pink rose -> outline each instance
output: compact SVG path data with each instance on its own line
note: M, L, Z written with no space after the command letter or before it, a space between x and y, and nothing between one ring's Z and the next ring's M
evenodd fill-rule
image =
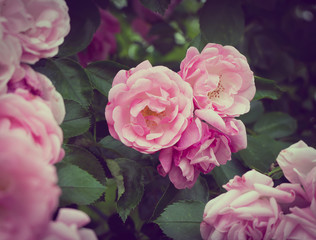
M192 86L195 104L197 109L204 110L212 116L208 117L212 119L214 115L218 115L221 117L235 117L248 112L250 108L250 101L254 97L255 91L254 78L253 73L250 69L245 57L232 46L222 46L218 44L208 43L200 54L195 47L190 47L187 52L186 56L181 63L179 75Z
M294 202L287 206L283 206L285 214L281 215L281 221L274 235L274 239L316 239L316 231L315 229L316 223L316 149L309 147L302 141L300 141L281 151L277 159L280 166L283 171L285 176L291 183L283 183L276 188L280 189L295 192L296 197Z
M80 64L85 68L89 62L104 60L108 59L109 55L115 53L116 49L116 41L115 34L120 33L120 24L118 20L109 12L103 9L99 9L101 18L101 22L100 25L95 33L91 42L87 48L79 53L78 54Z
M8 92L13 92L17 89L21 88L27 90L34 95L42 98L51 110L58 124L61 124L65 116L65 109L64 102L62 97L56 90L54 86L50 80L44 75L40 73L36 72L30 67L25 64L21 66L24 71L24 76L21 80L20 78L11 80L8 85Z
M62 131L55 120L50 110L44 102L39 98L22 89L18 89L14 94L10 93L0 96L0 121L7 123L1 126L5 127L7 131L18 131L22 134L25 134L29 136L34 148L38 149L42 152L41 161L48 163L53 164L61 160L64 155L64 151L61 147L63 140L63 136Z
M301 209L301 208L295 207L291 209L291 214L282 215L280 223L272 239L283 240L302 240L300 239L308 240L312 240L316 239L316 213L314 208L314 211L309 207Z
M296 196L295 200L290 206L284 206L290 208L283 211L288 214L281 215L281 221L278 227L274 236L274 239L316 239L316 232L315 228L316 224L316 167L315 167L304 176L300 176L300 180L301 184L296 184L284 183L278 186L279 189L286 190L290 189L295 192Z
M6 19L4 25L8 32L19 39L23 49L22 58L22 62L33 64L41 58L46 58L55 56L58 52L58 46L62 44L65 36L69 33L70 27L70 21L68 13L68 8L64 0L0 0L0 15Z
M2 115L0 118L0 211L0 240L41 240L42 231L46 228L57 206L60 193L61 192L57 185L57 176L54 167L43 161L43 153L39 148L35 147L32 135L21 128L17 127L20 124L13 119L5 118ZM12 107L8 100L13 96L10 94L5 98L1 97L1 116L3 111L3 107ZM9 110L13 112L18 111L17 107ZM35 117L32 121L36 121Z
M300 179L300 175L303 179L316 165L316 149L308 146L302 141L300 141L283 150L282 150L277 157L277 161L283 172L286 178L292 183L301 183Z
M177 144L169 148L161 150L159 157L161 163L158 167L158 172L163 176L169 173L169 178L176 188L180 189L193 187L200 173L201 172L205 174L210 172L215 166L219 166L224 164L231 159L231 152L236 152L246 147L247 143L245 127L240 120L230 119L235 127L235 132L233 137L217 130L202 121L198 117L186 128Z
M193 113L193 99L192 90L189 84L185 83L178 74L163 66L158 66L152 67L148 61L144 61L136 67L128 71L122 70L115 76L112 87L109 93L109 99L105 111L105 115L108 125L110 133L113 137L120 140L126 145L144 153L152 153L171 146L175 144L180 138L182 133L191 121Z
M311 205L314 210L315 214L316 214L316 167L314 167L305 175L299 175L299 182L301 183L286 183L280 184L277 188L287 191L291 191L296 193L296 198L294 204L291 204L289 207L297 206L301 208L303 208Z
M0 17L0 94L5 93L7 90L7 84L10 79L14 76L20 77L19 75L21 74L20 69L20 60L22 52L22 49L19 41L15 38L6 33L6 32L3 27L2 22L6 20Z
M42 240L54 240L52 239L61 240L98 240L95 234L92 230L88 229L82 227L90 222L89 216L85 213L81 211L75 209L67 208L63 208L59 210L58 215L55 221L52 221L49 225L48 229Z
M277 189L273 187L273 179L254 170L250 170L241 177L237 176L222 187L228 191L215 198L208 202L204 210L203 221L200 226L202 239L214 239L218 240L225 239L248 239L259 240L264 239L266 240L271 239L276 229L281 211L280 207L278 203L286 203L291 202L295 199L295 194Z

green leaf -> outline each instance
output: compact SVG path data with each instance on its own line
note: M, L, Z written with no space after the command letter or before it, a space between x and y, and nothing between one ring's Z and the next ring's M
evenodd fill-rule
M204 36L200 34L199 34L191 41L190 45L197 48L200 52L201 52L207 43L208 43Z
M247 135L248 145L246 149L239 151L239 155L240 155L244 163L250 168L252 168L264 173L269 172L272 163L276 161L277 154L281 149L279 148L284 146L269 136L265 135L261 135L253 136Z
M90 118L89 114L85 109L81 107L81 105L73 101L69 100L64 100L65 103L66 113L65 119L61 125L62 131L63 129L64 138L68 138L80 135L86 132L90 127Z
M272 112L265 114L255 123L254 127L254 131L258 132L259 134L263 134L268 135L273 138L279 138L288 136L292 134L296 131L297 127L297 124L296 119L293 118L287 114L282 112Z
M87 205L92 203L96 201L102 195L105 190L105 186L104 186L99 182L91 175L77 166L69 164L62 164L61 162L58 166L58 180L59 178L58 184L62 190L61 201L68 203L74 203L80 205Z
M175 197L179 190L174 187L173 183L170 182L168 187L163 194L159 200L155 208L151 217L151 220L156 219L163 211L167 206Z
M261 117L264 112L264 107L261 101L252 101L250 104L250 110L248 113L241 116L239 118L244 124L248 124L252 123L256 121Z
M164 15L164 14L170 3L170 0L140 0L143 5L147 8L162 15Z
M161 197L157 203L155 207L151 217L150 216L150 220L153 220L157 218L169 204L176 202L180 200L189 200L202 202L206 203L207 202L209 198L209 194L208 185L205 179L201 177L200 176L194 185L191 189L183 189L179 190L174 187L173 183L170 182L169 185L163 193Z
M253 99L253 100L257 100L264 99L264 98L269 99L276 100L280 98L281 94L278 92L274 90L257 90Z
M66 37L63 44L60 46L58 56L63 57L74 55L87 47L91 41L95 32L100 24L100 16L99 11L97 7L92 0L67 0L67 4L69 8L70 22L71 28L69 33Z
M208 42L217 43L224 45L234 45L238 43L242 36L244 32L244 27L245 23L243 11L240 5L239 1L221 0L208 0L200 10L199 13L200 27L202 34Z
M85 69L85 70L89 77L92 83L97 90L101 92L104 96L108 96L108 93L112 86L112 83L113 79L118 72L118 71L127 69L127 67L123 65L114 62L108 61L97 61L99 62L94 62L88 65Z
M190 189L182 189L178 191L174 198L172 202L176 202L180 200L189 200L202 202L207 203L209 199L209 191L207 182L204 178L200 176L197 180L193 187Z
M271 85L276 86L276 81L275 81L271 79L264 78L259 76L254 76L256 84L260 83L258 84Z
M124 183L125 191L122 196L118 199L117 204L117 209L121 218L125 223L125 221L130 213L139 203L143 195L144 190L144 186L142 180L141 170L141 166L134 161L128 159L120 158L115 160L119 165L124 179Z
M66 153L64 158L62 162L64 163L68 163L80 167L81 169L86 171L94 177L100 182L104 185L106 181L106 177L105 172L101 164L97 158L90 152L84 148L75 145L65 144L67 145L63 145L63 147Z
M281 95L284 90L279 87L276 82L276 81L269 79L257 76L255 76L255 81L257 89L256 93L254 97L254 100L258 100L266 98L266 99L270 99L275 100L279 99Z
M120 167L117 161L109 159L107 159L106 162L109 169L116 182L117 188L117 199L121 199L120 198L125 191L124 182L123 173L122 175Z
M91 85L89 79L84 70L78 63L68 58L53 60L49 59L46 59L39 62L34 66L35 70L40 72L47 76L52 82L56 88L57 91L60 92L64 99L75 101L85 108L88 108L92 98L93 93Z
M106 214L108 216L112 215L115 211L116 213L117 206L116 202L117 192L117 188L116 181L113 179L107 179L106 181L105 200L106 201L102 202L102 209L101 207L102 212Z
M205 203L197 202L177 202L167 207L161 216L155 221L160 227L167 236L175 240L197 240L201 239L200 230L200 225L203 219L203 212L205 207Z
M239 175L237 176L242 176L247 170L238 160L233 158L230 162L229 160L225 165L221 165L214 168L211 172L212 175L216 182L218 186L221 186L227 183L229 180L234 178L234 176Z
M104 148L112 151L116 153L117 157L122 157L127 156L131 159L132 159L136 160L141 158L142 154L139 152L131 148L126 146L121 142L117 140L110 136L106 136L106 137L101 140L100 140L99 144Z

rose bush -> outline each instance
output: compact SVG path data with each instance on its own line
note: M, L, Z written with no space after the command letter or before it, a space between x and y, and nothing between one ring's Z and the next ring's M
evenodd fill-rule
M64 155L64 151L61 147L63 140L63 134L61 129L58 125L53 116L51 111L41 99L22 89L18 89L15 93L9 93L0 96L0 120L6 124L7 131L19 131L21 134L29 136L29 140L33 145L32 147L37 149L42 153L40 157L41 161L52 164L61 160Z
M34 140L31 132L26 132L23 128L18 127L20 123L16 119L3 117L4 108L13 107L9 98L13 98L11 95L5 98L1 97L0 138L0 233L0 240L11 240L15 239L24 240L40 240L42 235L50 221L51 218L58 205L59 196L61 191L57 185L57 175L54 167L43 160L43 153L40 148L34 147ZM15 112L19 110L16 108L10 108L10 111ZM27 127L28 120L23 123ZM36 123L36 117L32 120ZM22 104L23 108L27 106ZM25 111L30 109L26 107Z
M111 135L126 145L144 153L153 153L162 149L172 146L180 139L181 135L191 121L193 114L193 99L192 90L189 84L185 83L178 74L163 66L158 66L152 67L148 61L144 61L136 67L128 71L124 70L119 71L113 81L112 87L109 93L108 103L105 110L105 115Z
M60 208L57 217L55 221L51 221L47 230L42 239L45 240L57 239L60 240L98 240L95 234L92 230L88 229L82 227L90 222L89 216L85 213L81 211L75 209L67 208Z
M231 153L246 148L247 142L245 128L242 122L234 119L229 119L235 127L234 132L230 135L223 133L203 122L197 117L187 128L183 133L179 141L172 147L160 151L159 159L161 164L158 167L158 172L163 176L169 175L169 178L176 188L180 189L193 187L200 173L201 172L205 174L210 172L215 166L219 166L224 164L231 159Z
M79 61L82 66L86 67L89 62L104 60L108 59L109 55L115 53L116 49L116 41L115 34L120 33L120 25L117 19L108 11L99 8L100 15L101 17L101 21L100 25L95 33L91 42L88 47L84 50L78 53Z
M55 56L58 51L58 46L62 44L65 36L69 33L70 27L70 21L68 13L68 8L64 0L49 0L45 1L39 0L0 0L0 15L5 19L3 23L4 27L9 33L11 35L19 39L23 50L22 52L21 61L23 62L32 64L36 62L41 58L46 58Z
M250 170L241 177L236 176L225 185L223 187L228 191L213 199L206 204L203 216L203 221L200 227L202 239L258 239L271 239L279 222L279 217L281 210L279 203L289 203L295 200L295 193L273 188L273 180L269 177L262 174L254 170Z
M201 53L194 47L191 47L187 50L186 57L182 60L179 73L182 78L192 86L195 105L197 109L206 110L211 116L218 115L222 117L235 117L248 112L250 108L250 101L254 97L255 91L254 78L253 73L250 69L245 57L232 46L224 46L217 44L209 43L204 48Z

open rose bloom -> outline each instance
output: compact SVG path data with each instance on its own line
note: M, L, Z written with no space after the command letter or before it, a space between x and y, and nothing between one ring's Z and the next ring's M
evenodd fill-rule
M204 110L208 113L213 115L217 114L222 117L235 117L248 112L250 108L250 101L254 97L255 91L254 79L253 74L248 65L246 58L233 47L231 46L224 46L217 44L210 43L205 46L201 53L194 47L190 47L187 52L186 56L181 63L179 75L192 86L193 90L195 106L199 109Z
M290 189L296 193L295 204L292 204L287 212L281 216L281 222L274 236L274 239L284 239L282 240L291 239L316 239L316 159L316 149L310 147L302 141L300 141L281 151L277 158L278 163L282 169L285 176L291 183L285 183L278 186L279 189Z
M226 134L203 122L197 117L185 130L177 144L169 148L161 150L159 158L161 164L158 167L158 172L163 176L169 175L170 180L177 189L192 188L201 172L205 174L210 172L215 166L219 166L224 164L231 159L231 153L246 148L247 142L245 128L241 120L229 119L235 127L234 131Z
M302 140L281 151L277 159L277 161L290 183L283 183L274 188L272 179L254 170L249 171L241 177L237 176L233 179L223 186L228 192L222 194L208 202L204 210L203 221L200 226L201 234L202 238L208 240L229 239L268 239L283 240L316 239L316 168L315 164L316 154L316 149L307 146Z
M52 216L58 205L58 200L61 192L57 185L57 175L54 167L43 160L45 156L39 148L35 147L31 134L18 127L19 123L2 116L0 118L0 214L0 240L41 240L42 233L46 228L49 223ZM10 103L1 101L1 108L5 105L10 106ZM24 127L27 128L27 122L24 122ZM10 109L14 112L18 109ZM36 122L36 117L32 120Z
M118 72L113 81L112 87L109 93L108 103L105 110L105 115L111 135L126 145L144 153L153 153L162 149L167 148L173 145L180 139L181 135L191 121L193 113L193 99L192 90L189 84L183 81L179 75L166 67L160 66L152 67L148 61L144 61L135 68L128 71L122 70Z
M279 222L279 217L281 210L279 203L288 203L293 201L295 196L293 193L273 188L273 182L271 178L251 169L241 177L237 176L224 186L227 192L215 198L208 202L204 210L203 221L200 226L202 239L213 240L234 240L232 239L245 240L249 239L258 240L264 239L270 240L274 233Z
M42 153L40 160L47 163L53 164L60 161L64 155L64 151L61 147L63 140L63 135L61 130L53 116L51 111L42 99L33 95L25 90L20 89L14 93L5 94L0 96L0 119L4 125L1 126L7 128L7 131L18 131L22 134L28 135L29 137L28 141L31 141L33 145L32 147L37 149Z
M55 56L57 54L59 45L63 43L65 36L70 32L70 21L68 13L68 8L64 0L0 0L0 14L5 20L3 24L5 28L10 34L18 39L22 47L22 52L21 61L23 62L32 64L36 62L41 58L46 58Z

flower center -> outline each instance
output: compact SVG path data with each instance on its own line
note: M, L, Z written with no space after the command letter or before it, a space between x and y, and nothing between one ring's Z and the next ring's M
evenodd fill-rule
M158 126L159 122L162 118L166 116L166 112L164 111L158 113L154 111L152 111L147 105L141 112L141 113L145 119L147 127L154 128Z
M153 116L157 117L161 119L166 116L166 115L165 111L163 111L158 113L154 111L152 111L147 105L141 112L143 116L144 117Z
M220 94L220 93L224 91L224 88L221 83L221 79L218 84L216 89L211 92L207 92L209 93L207 95L209 99L219 98Z

